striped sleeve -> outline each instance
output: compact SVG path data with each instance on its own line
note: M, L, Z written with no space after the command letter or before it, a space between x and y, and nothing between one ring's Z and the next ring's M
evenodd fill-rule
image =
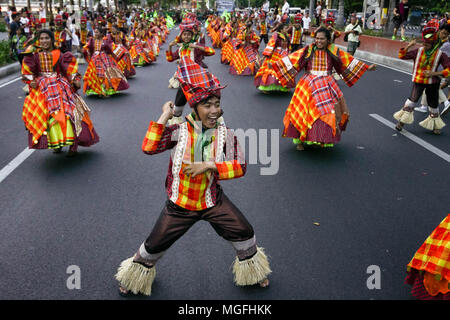
M298 71L299 66L304 52L308 47L301 49L290 54L290 55L283 58L277 61L272 65L273 69L277 75L278 78L283 86L285 86L289 83L295 81L295 77Z
M449 57L443 52L440 58L440 64L443 66L444 70L442 70L442 76L445 78L449 77L450 73L450 57Z
M219 180L226 180L238 178L244 176L246 172L246 163L245 158L239 145L237 137L234 135L232 130L228 130L227 137L227 142L225 146L225 161L215 163L217 170L218 170ZM230 145L234 146L231 151L226 147Z
M415 59L418 51L418 49L407 51L406 48L400 48L399 51L399 56L398 54L399 59L406 60L408 60Z
M166 59L168 62L172 62L176 60L177 58L178 60L178 54L176 53L171 52L173 51L167 50L166 51Z
M207 47L205 45L204 50L205 50L204 53L205 56L211 56L215 54L215 50L213 48Z
M177 142L175 138L174 132L178 129L178 125L173 125L167 126L151 121L142 143L142 151L147 154L153 155L154 154L160 153L166 150L173 148Z
M277 36L277 35L278 34L274 33L265 48L262 54L267 57L271 57L276 44Z

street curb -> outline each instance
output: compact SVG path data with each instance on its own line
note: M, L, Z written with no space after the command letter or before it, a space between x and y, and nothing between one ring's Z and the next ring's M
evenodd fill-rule
M15 73L21 70L21 66L19 62L17 62L1 67L0 68L0 78L3 78Z
M413 62L380 55L365 51L357 50L354 56L359 59L368 61L377 64L389 67L393 69L407 73L411 73L413 68ZM341 49L346 50L346 48L338 45Z
M359 50L357 50L354 56L356 58L391 68L395 70L411 74L413 67L413 62L390 57L388 56L384 56L370 52ZM334 44L342 50L347 50L347 48L341 45ZM310 38L306 40L306 44L312 43L312 39Z

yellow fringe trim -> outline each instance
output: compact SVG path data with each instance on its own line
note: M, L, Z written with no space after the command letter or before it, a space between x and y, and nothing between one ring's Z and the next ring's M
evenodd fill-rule
M401 111L395 112L393 116L396 120L401 122L405 124L412 124L414 121L414 115L413 111L409 112L404 110L399 110Z
M149 296L151 295L151 290L153 281L156 275L156 271L154 266L150 268L144 266L138 263L133 262L134 257L125 260L121 263L117 273L115 277L119 282L122 287L136 294L142 293L143 294Z
M257 247L257 252L252 258L241 261L236 257L233 266L234 281L236 285L240 286L253 285L258 283L264 280L272 271L270 268L267 256L266 256L263 248Z
M427 118L419 123L419 125L428 130L432 131L436 129L440 130L441 129L446 125L441 118L442 117L431 118L433 117L429 116Z

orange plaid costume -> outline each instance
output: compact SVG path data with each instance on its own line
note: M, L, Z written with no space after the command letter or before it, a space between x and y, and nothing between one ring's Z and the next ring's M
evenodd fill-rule
M216 159L215 161L218 173L212 175L207 173L202 174L193 178L184 174L182 170L187 163L192 163L199 160L196 155L195 150L202 138L199 134L200 130L196 126L194 116L189 115L186 122L182 124L175 124L167 127L151 121L142 144L142 149L144 153L151 154L157 154L169 149L176 147L169 165L168 175L166 181L166 189L169 199L177 205L188 210L195 211L203 210L211 207L215 205L215 195L218 180L227 180L241 177L245 174L246 166L245 161L240 155L240 151L236 137L232 136L229 132L223 125L214 130L209 154L210 159ZM226 161L218 161L221 157L221 153L228 150L225 143L232 144L234 148L231 154L225 154ZM171 138L177 136L177 141ZM202 158L204 153L202 149Z
M300 44L301 42L302 30L301 28L297 29L294 27L292 27L291 32L290 43L293 44Z
M442 221L438 226L428 237L415 254L407 266L408 272L414 269L424 274L423 281L424 286L429 295L434 296L440 293L445 294L450 292L450 214L442 220Z
M289 105L286 111L283 121L285 127L283 134L285 137L290 123L297 129L300 134L300 141L306 141L307 132L319 118L333 129L333 134L335 134L335 121L334 106L343 95L331 74L333 68L340 74L344 81L348 86L352 86L362 75L367 70L368 66L359 60L355 59L332 44L325 50L317 50L314 44L311 45L295 52L287 57L276 62L273 67L282 84L295 80L296 73L305 68L308 73L302 76L297 85L296 89Z
M449 58L438 49L433 52L427 57L427 56L423 47L420 47L419 49L408 51L404 48L399 49L399 58L405 60L414 60L413 74L412 78L412 82L416 83L425 84L440 83L440 78L435 76L431 77L424 77L424 71L436 71L440 64L444 67L443 74L444 79L450 75L450 62Z
M253 31L249 34L243 32L238 35L238 41L236 44L237 48L232 56L230 63L230 70L235 69L238 75L242 74L246 68L250 68L251 74L254 74L255 70L258 68L259 56L257 49L259 46L259 38ZM247 41L247 45L244 43Z
M287 88L293 88L295 84L295 81L281 82L278 76L273 68L269 68L268 65L269 63L273 64L277 61L287 56L288 56L288 44L287 40L285 36L281 34L276 32L272 36L263 52L263 54L266 58L261 66L258 70L256 74L254 79L254 83L256 87L263 85L264 86L270 84L268 82L270 78L275 79L277 84Z
M28 84L34 79L38 85L36 89L30 87L30 93L25 100L23 105L22 118L27 129L31 133L33 143L36 144L38 140L43 134L47 134L48 122L50 115L58 122L65 134L67 117L73 119L73 110L75 106L71 87L68 80L79 80L78 67L76 58L69 53L65 54L63 58L59 50L54 50L50 53L44 52L39 52L25 58L21 70L24 82ZM56 65L63 59L65 60L66 68L65 72L66 78L56 72ZM52 74L49 76L42 76L42 73ZM73 139L73 137L63 137L69 139ZM33 62L38 61L38 66Z

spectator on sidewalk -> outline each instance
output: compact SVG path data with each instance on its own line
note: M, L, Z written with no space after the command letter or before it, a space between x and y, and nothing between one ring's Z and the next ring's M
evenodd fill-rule
M39 7L39 14L40 24L41 22L42 26L45 26L46 20L46 11L44 6L43 8L42 2Z
M12 37L10 45L12 54L12 57L16 60L17 60L22 64L23 57L22 53L25 49L25 44L27 40L27 38L22 27L20 27L16 30L16 34Z
M321 22L322 8L321 3L319 0L317 3L316 10L315 15L316 13L316 25L319 26L320 26Z
M350 23L346 26L345 31L345 35L344 40L346 36L348 40L347 52L354 56L357 48L358 48L359 44L359 36L362 32L362 30L359 24L359 22L356 16L357 15L352 14L350 19Z
M283 3L281 15L283 16L285 15L289 15L290 6L288 2L286 1L288 0L284 0L284 5Z
M23 10L22 15L20 18L20 24L23 29L24 32L27 37L29 36L30 32L29 23L30 25L30 19L28 18L28 14L26 10Z
M394 27L393 33L392 40L396 40L398 30L400 27L401 31L401 39L402 41L406 41L405 32L405 26L406 26L409 13L409 7L408 0L401 0L398 5L394 8L394 15L393 19Z
M11 16L12 19L9 25L9 40L11 40L14 35L15 35L17 30L20 26L20 21L19 23L20 18L19 14L15 13L14 12Z

